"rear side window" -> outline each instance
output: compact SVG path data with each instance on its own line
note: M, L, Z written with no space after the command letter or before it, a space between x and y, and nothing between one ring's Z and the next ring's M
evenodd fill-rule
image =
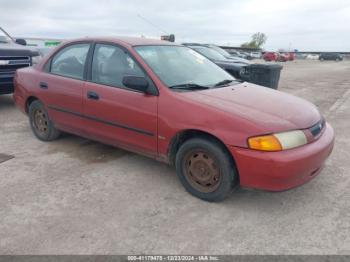
M136 76L145 77L145 75L138 65L130 55L124 50L118 47L113 45L101 44L97 44L95 48L92 65L92 81L96 83L108 85L117 87L126 88L122 83L123 77L126 76Z
M53 57L51 65L51 73L72 78L79 79L84 79L84 72L85 64L90 45L91 44L85 43L83 44L77 44L66 47L61 50Z

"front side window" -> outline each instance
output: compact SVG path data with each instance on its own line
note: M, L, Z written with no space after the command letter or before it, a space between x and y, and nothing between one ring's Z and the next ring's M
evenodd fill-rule
M87 56L90 46L87 42L83 44L77 44L71 45L62 49L53 57L51 65L51 73L72 78L80 79L84 79L84 72L85 64Z
M134 76L145 77L145 75L138 65L130 55L124 50L118 47L113 45L103 44L97 44L95 48L92 65L92 81L96 83L112 86L126 88L123 84L123 76Z
M158 46L139 46L134 48L142 58L151 68L164 84L170 87L183 84L193 84L205 86L212 86L221 81L228 80L235 80L232 76L215 64L202 55L191 49L183 46Z

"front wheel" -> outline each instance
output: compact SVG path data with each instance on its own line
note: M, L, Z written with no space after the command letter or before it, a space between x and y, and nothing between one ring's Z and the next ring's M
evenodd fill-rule
M181 182L187 191L193 195L201 199L212 202L216 202L224 200L238 184L238 175L232 159L223 146L214 140L201 138L195 138L187 141L181 146L176 156L176 168L177 174Z
M37 101L32 102L29 107L29 119L31 128L34 134L39 140L46 141L51 141L57 139L60 135L60 131L55 128L53 123L50 119L48 114L44 106L40 101L36 100Z

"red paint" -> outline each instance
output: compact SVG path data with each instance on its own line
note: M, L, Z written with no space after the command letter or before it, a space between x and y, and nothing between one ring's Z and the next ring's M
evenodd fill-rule
M169 43L146 39L128 38L96 38L92 40L114 43L124 47L143 68L158 90L159 95L155 96L63 77L50 74L42 70L49 57L35 67L19 70L16 75L14 99L18 107L25 113L28 98L34 97L43 102L57 128L79 135L133 151L148 155L157 159L167 161L170 143L177 133L187 130L197 130L211 134L225 145L237 164L241 185L270 190L284 190L301 184L311 179L321 167L332 149L334 137L332 128L328 125L317 139L310 140L308 144L297 148L279 152L261 152L247 149L247 137L280 132L308 128L320 121L321 117L315 106L304 100L282 92L246 83L214 89L190 92L174 92L164 85L133 49L133 45L173 45ZM87 100L86 95L90 90L99 94L100 100ZM76 115L49 109L49 105L77 113ZM94 120L95 118L108 122L120 124L129 128L118 127ZM44 81L50 85L48 89L39 89L39 84ZM93 41L90 39L81 39L85 41ZM78 115L88 116L88 119ZM316 170L315 174L310 174Z
M265 52L262 57L265 61L277 61L278 56L277 55L276 53L272 52Z
M265 61L276 61L283 62L290 61L294 61L295 57L294 53L293 52L281 53L269 52L265 52L262 57Z

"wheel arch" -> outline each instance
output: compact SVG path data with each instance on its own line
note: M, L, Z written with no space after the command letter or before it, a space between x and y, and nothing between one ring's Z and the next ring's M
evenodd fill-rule
M32 103L37 100L39 100L37 97L33 96L29 96L26 101L25 106L25 111L28 115L29 112L29 108Z
M167 152L169 163L174 166L176 155L177 153L182 144L188 140L194 138L202 138L206 139L213 140L220 144L225 152L228 154L232 161L232 164L236 166L237 170L237 166L235 161L232 155L227 147L224 142L214 135L209 133L205 131L194 129L188 129L186 130L182 130L175 134L170 141L168 148L168 152Z

